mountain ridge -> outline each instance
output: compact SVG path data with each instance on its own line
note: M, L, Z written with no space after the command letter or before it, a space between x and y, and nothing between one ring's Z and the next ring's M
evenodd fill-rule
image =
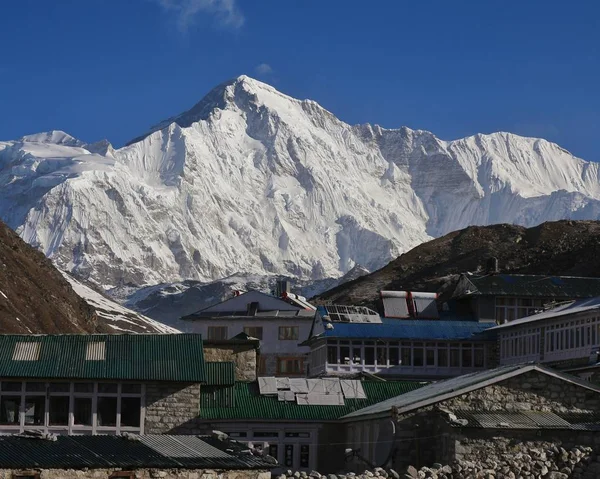
M124 148L113 149L109 142L56 144L30 140L0 143L0 216L26 240L49 255L58 266L109 290L124 284L143 286L189 280L210 282L244 270L250 274L284 275L310 281L341 277L359 263L373 272L415 245L469 225L512 222L528 226L558 219L595 219L600 217L600 186L598 165L577 158L552 142L505 133L481 134L447 142L424 130L385 129L377 125L348 125L312 100L296 100L259 81L242 76L217 86L192 108L161 123Z

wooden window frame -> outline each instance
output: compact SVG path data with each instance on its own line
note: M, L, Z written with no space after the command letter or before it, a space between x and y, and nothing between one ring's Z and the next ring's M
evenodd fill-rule
M303 375L305 370L304 363L304 357L297 356L291 357L286 356L284 357L277 357L277 374L285 374L293 376L296 375ZM299 361L299 372L281 371L281 361L289 362L287 361Z
M208 326L207 331L207 339L210 340L218 340L227 339L228 333L228 326L219 326L213 325L215 326ZM224 330L225 332L225 336L223 339L220 334L218 338L212 337L211 333L210 335L211 329L215 329Z
M299 326L279 326L278 335L279 340L284 341L298 341L299 339ZM285 335L282 335L282 330L287 330L285 329L290 329L293 333L294 329L296 333L294 337L287 338ZM293 334L290 336L294 336Z

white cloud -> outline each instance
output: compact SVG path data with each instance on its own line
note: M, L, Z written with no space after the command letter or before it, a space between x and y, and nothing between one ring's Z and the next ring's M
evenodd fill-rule
M274 72L272 68L269 64L265 63L261 63L255 67L255 72L260 75L267 75Z
M237 5L236 0L156 0L159 5L165 10L174 14L177 16L177 26L181 32L187 32L194 23L198 15L203 14L211 14L216 16L220 25L232 28L238 28L242 26L245 20Z

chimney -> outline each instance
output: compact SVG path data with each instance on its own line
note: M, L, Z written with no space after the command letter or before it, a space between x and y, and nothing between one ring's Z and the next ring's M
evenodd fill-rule
M495 274L499 273L498 259L495 257L491 257L487 260L486 267L486 273L489 274Z
M291 293L290 282L289 280L282 279L278 279L276 282L276 288L275 292L277 297L282 297L284 294Z

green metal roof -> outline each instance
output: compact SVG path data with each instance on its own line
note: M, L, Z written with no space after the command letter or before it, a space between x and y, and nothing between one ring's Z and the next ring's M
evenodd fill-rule
M341 406L325 405L299 405L295 402L279 401L277 397L260 395L259 388L257 382L250 383L236 382L234 386L222 388L208 387L201 387L201 399L200 418L215 420L285 420L320 421L335 420L349 413L379 402L408 392L421 387L425 383L408 381L363 381L362 385L366 395L367 399L345 399L345 405ZM227 390L233 395L232 408L223 405L227 397Z
M235 371L233 362L206 362L205 365L206 379L205 384L208 386L230 386L234 384L235 380Z
M42 378L136 380L186 382L205 382L205 371L202 338L199 334L122 334L117 335L0 335L0 378ZM96 359L85 359L90 355Z
M584 277L554 276L509 274L492 274L481 277L463 276L460 280L467 280L472 285L468 294L502 296L516 296L577 299L600 296L600 278Z

